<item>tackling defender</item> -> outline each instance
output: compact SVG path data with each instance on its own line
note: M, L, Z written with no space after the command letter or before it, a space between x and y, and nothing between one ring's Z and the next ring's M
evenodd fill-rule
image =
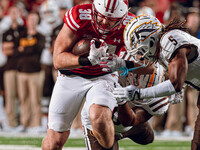
M145 145L153 142L154 137L154 133L148 121L153 115L161 115L165 113L168 109L169 105L175 97L181 99L178 95L176 97L172 96L173 97L151 98L153 99L144 101L147 103L142 103L135 101L127 103L118 99L118 106L116 103L114 106L115 108L113 112L112 119L114 123L115 127L115 135L116 133L115 143L113 149L118 150L118 145L117 141L123 138L129 138L135 142L139 144ZM129 72L127 76L120 76L119 81L120 85L124 87L128 85L133 85L144 88L153 86L166 80L167 75L164 68L156 62L155 68L152 74L148 74L144 75L136 74ZM84 135L86 144L88 150L102 150L102 148L97 141L93 134L93 129L89 119L89 107L86 101L83 107L81 115L82 123L84 131ZM125 51L121 51L120 56L122 59L131 61L133 59L131 55Z
M183 26L184 22L182 22L175 20L165 27L160 23L158 19L152 16L147 16L143 15L135 18L131 21L129 23L126 27L124 34L125 45L126 45L128 51L134 56L135 62L139 62L143 61L143 64L145 66L150 63L157 61L164 66L168 71L170 79L155 86L143 89L136 88L135 86L128 86L124 88L115 88L114 93L115 97L122 100L133 100L140 101L140 99L153 98L163 96L168 96L175 93L180 91L185 83L200 91L200 40L194 37L187 33L187 29ZM195 129L191 147L192 150L200 150L200 114L198 114L197 119L195 123ZM198 99L197 104L198 109L200 109L200 94ZM148 63L142 60L146 59Z

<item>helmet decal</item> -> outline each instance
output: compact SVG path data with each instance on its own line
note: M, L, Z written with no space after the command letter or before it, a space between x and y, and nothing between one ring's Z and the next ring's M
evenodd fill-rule
M133 29L129 36L130 36L130 40L132 41L136 40L135 39L133 35L134 33L136 36L139 40L140 41L144 41L148 38L153 34L159 30L161 29L159 28L163 27L157 23L159 22L154 22L154 23L151 21L147 22L143 22L145 23L138 25L140 26L135 26L137 27ZM132 45L135 43L130 42L132 48L133 46L137 48L137 42L136 45ZM158 28L156 27L154 26L158 26Z
M106 12L110 11L110 13L113 13L115 9L117 4L117 0L108 0L108 2L106 8Z
M152 21L149 22L145 22L142 24L138 26L134 29L133 29L132 33L135 29L136 31L135 30L136 35L137 35L141 33L145 33L146 34L146 38L140 40L144 40L143 41L147 38L153 34L162 27L160 26L162 25L158 25L158 22L153 23ZM160 27L158 28L154 27L156 26Z

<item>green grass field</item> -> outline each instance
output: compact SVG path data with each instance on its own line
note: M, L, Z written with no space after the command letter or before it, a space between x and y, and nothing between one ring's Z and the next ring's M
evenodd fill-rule
M156 140L151 144L143 146L145 145L142 145L136 144L130 140L129 139L126 139L119 141L119 145L122 150L190 150L190 141L180 141L172 140L173 141L166 140L168 141L160 140ZM41 147L41 144L42 138L32 138L28 137L24 138L10 137L0 137L0 145L13 145L18 146L16 145L25 146L30 146ZM78 138L74 139L68 139L67 143L66 141L65 147L85 147L84 139L82 138Z

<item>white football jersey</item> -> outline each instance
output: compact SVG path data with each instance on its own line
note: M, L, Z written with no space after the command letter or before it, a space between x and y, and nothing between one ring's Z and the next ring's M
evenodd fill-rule
M200 40L183 31L176 29L168 32L163 35L160 41L161 49L161 57L165 57L163 58L169 62L167 63L169 63L176 53L177 50L182 46L187 45L191 46L191 51L189 55L187 56L188 62L188 72L185 83L189 84L198 90L200 90Z

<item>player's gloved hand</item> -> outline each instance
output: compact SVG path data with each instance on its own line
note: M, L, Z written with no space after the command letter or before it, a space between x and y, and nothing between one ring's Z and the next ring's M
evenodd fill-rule
M124 60L116 55L114 54L110 54L106 53L106 56L102 57L101 58L100 66L102 69L102 71L107 72L113 72L119 70L121 69L119 68L123 68L127 66L126 65L125 60Z
M122 98L118 98L117 96L116 100L118 105L123 105L128 101Z
M99 64L100 64L100 59L101 57L106 55L106 51L108 48L107 44L104 40L100 39L101 43L100 47L98 48L96 48L95 44L95 40L91 40L90 45L90 50L88 58L90 62L92 65L93 66Z
M182 102L183 101L184 89L181 90L181 91L170 96L169 95L169 99L168 102L172 104L177 104Z
M140 92L139 88L136 87L132 85L130 85L126 87L118 87L114 88L113 93L115 98L118 99L126 101L132 101L140 99Z

